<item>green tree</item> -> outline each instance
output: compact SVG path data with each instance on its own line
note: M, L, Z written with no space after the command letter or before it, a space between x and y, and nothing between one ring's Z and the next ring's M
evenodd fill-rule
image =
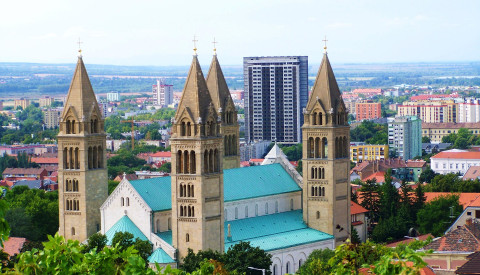
M431 139L427 136L423 136L422 139L422 143L431 143Z
M299 269L296 274L307 274L305 275L323 274L320 272L325 272L325 275L329 273L331 269L329 265L328 266L328 262L335 254L335 250L331 250L327 248L323 249L317 249L313 251L308 257L303 265Z
M230 271L236 271L240 274L244 274L251 275L256 274L251 270L247 267L253 267L266 270L266 274L271 274L270 270L270 266L272 263L271 256L263 250L258 247L252 247L249 242L240 242L229 248L225 255L225 268Z
M112 180L108 180L108 193L109 195L113 192L120 182Z
M385 175L385 182L381 186L380 191L381 189L380 196L380 216L384 219L388 219L393 216L395 216L399 207L399 203L400 197L396 188L392 181L391 172L389 168Z
M459 215L463 211L463 207L459 203L459 199L458 195L451 195L447 196L442 196L435 199L425 204L425 207L418 212L417 217L417 223L422 234L430 233L435 236L441 236L445 231L451 224Z
M194 253L192 249L188 249L188 251L187 256L184 257L182 265L179 267L183 270L187 272L192 272L200 268L201 265L204 260L214 260L222 262L224 259L223 255L217 251L209 250L201 251L203 250L196 252L198 253Z
M361 243L361 240L358 234L358 231L353 227L355 226L351 226L351 241L353 244L357 244Z
M97 253L98 253L103 250L103 249L106 245L108 240L106 236L100 233L96 233L92 235L88 238L87 245L83 246L83 251L87 253L93 250Z
M133 237L135 236L129 232L116 232L112 240L112 246L117 246L121 251L133 245L134 243Z
M166 172L167 173L171 173L171 162L165 162L165 163L161 165L162 166L158 168L158 171Z
M376 183L375 179L371 180L367 180L364 184L363 182L362 186L360 190L362 199L361 206L370 211L367 213L367 217L373 222L377 222L379 215L379 204L380 206L379 197L380 187Z
M427 168L420 174L419 178L419 182L422 183L427 182L425 183L430 183L433 178L437 175L428 165Z

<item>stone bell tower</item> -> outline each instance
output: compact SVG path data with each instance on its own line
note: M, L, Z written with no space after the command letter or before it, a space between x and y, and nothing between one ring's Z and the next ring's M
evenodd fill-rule
M206 80L208 89L212 98L212 101L216 110L221 118L220 132L223 137L224 146L223 163L223 169L237 168L240 167L239 135L239 125L237 119L237 112L227 85L221 68L217 58L216 51L215 51Z
M326 52L325 52L312 92L304 112L304 125L302 126L303 142L303 219L310 227L335 236L336 245L339 245L350 236L350 197L349 168L350 164L349 155L349 137L350 127L348 123L348 113L345 106Z
M176 114L173 122L171 142L172 162L171 184L172 194L172 235L173 245L179 252L178 259L181 259L187 255L189 247L194 251L213 249L220 252L224 251L223 182L222 162L223 148L223 141L220 131L221 120L213 103L199 63L195 53Z
M67 239L79 240L81 242L100 230L100 207L108 195L107 173L105 153L106 137L104 130L104 120L99 109L97 101L81 56L79 55L78 60L61 118L58 139L58 151L59 167L58 171L59 197L59 233Z

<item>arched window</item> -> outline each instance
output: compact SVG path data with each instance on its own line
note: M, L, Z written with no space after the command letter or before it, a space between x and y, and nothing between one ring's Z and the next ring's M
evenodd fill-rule
M185 136L186 134L186 124L187 123L183 122L181 124L180 130L180 134L181 136Z
M290 273L290 262L287 261L286 266L286 272L287 274Z
M191 217L191 213L192 215L191 210L191 206L188 206L188 215L186 216Z
M63 153L63 163L64 169L69 169L68 164L68 160L67 162L68 156L68 149L66 148L64 148Z
M214 165L214 153L212 149L210 149L209 154L209 172L212 173L216 170L213 169L215 168Z
M189 154L187 150L185 150L183 156L184 156L184 160L183 169L182 173L184 173L188 174L189 172L189 164L190 166L189 158Z
M315 192L313 191L315 191L315 187L312 186L311 189L311 196L315 196Z
M98 146L98 150L97 148L98 154L98 168L104 168L103 153L103 148L102 146Z
M214 168L215 172L219 172L219 154L218 149L215 149L214 152Z
M156 222L156 233L160 232L160 219L157 219Z
M265 214L268 214L268 203L265 203Z
M302 264L302 259L299 259L299 266L298 267L300 268Z
M195 174L196 172L196 158L195 151L192 150L190 153L190 172L191 174Z
M128 208L129 204L129 197L127 197L126 200L126 205Z
M248 206L245 206L245 217L247 217L248 219L249 215L248 210Z
M167 220L167 229L170 230L171 230L171 220L170 216Z
M92 118L90 121L90 133L94 133L94 123Z
M205 150L204 155L204 173L209 173L209 155L208 150Z
M311 137L308 139L307 148L308 146L307 151L308 158L313 158L314 156L314 141L313 137Z
M70 120L67 120L66 123L66 133L69 134L71 133L71 127Z
M184 216L184 210L183 206L180 206L180 216Z
M314 147L315 146L314 150L315 150L314 154L314 158L319 158L321 154L320 138L318 137L316 138L315 139L315 143Z
M275 201L275 213L278 213L279 209L278 208L278 201Z
M224 155L227 156L228 156L228 143L227 139L228 137L226 134L224 137Z
M294 210L294 203L293 199L290 199L290 210Z
M320 213L318 210L316 213L316 218L319 219L320 217Z
M239 208L235 207L235 219L238 219L238 209Z
M79 191L79 187L78 180L74 179L73 180L73 190L74 192L78 192Z
M326 137L325 136L322 140L321 153L322 151L322 158L328 158L328 141Z
M192 135L191 132L191 123L189 122L187 122L186 127L186 134L187 136L191 136Z
M69 165L69 169L73 169L75 168L74 165L74 157L73 153L74 155L73 147L70 147L69 150L69 160L68 158Z
M322 120L322 114L320 111L319 116L319 125L323 125Z
M277 275L278 274L277 271L277 266L276 263L273 267L273 275Z
M71 125L71 133L74 134L76 133L76 128L75 130L76 127L75 120L72 120Z
M74 236L75 234L75 229L73 226L71 229L71 235Z
M189 242L190 240L189 234L187 232L186 237L186 242Z
M75 163L75 169L80 169L79 154L79 148L77 148L79 147L75 148L75 155L74 159Z
M317 113L315 112L314 111L311 117L312 117L312 125L316 125L317 123L316 118L317 120Z
M177 153L176 158L176 173L181 173L183 166L183 158L182 151L179 150Z
M258 216L258 204L256 204L255 207L255 216Z

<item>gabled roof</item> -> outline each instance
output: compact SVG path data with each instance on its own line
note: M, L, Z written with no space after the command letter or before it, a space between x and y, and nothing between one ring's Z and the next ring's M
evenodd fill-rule
M457 269L454 274L480 274L480 251L478 251L474 253L467 256L468 261Z
M190 113L195 121L192 123L197 123L198 118L201 118L202 123L206 123L211 104L213 107L213 105L210 93L208 90L206 82L197 57L194 54L192 62L185 84L175 117L175 121L179 121L185 110Z
M17 237L9 237L8 240L3 243L2 249L2 250L10 256L14 256L16 254L20 254L20 250L22 249L24 244L29 241L25 238Z
M161 248L157 248L148 258L148 262L151 263L160 263L164 264L169 263L174 263L175 261L162 249Z
M480 196L480 193L459 193L439 192L425 192L426 202L429 202L439 197L444 197L452 195L456 195L459 196L459 201L460 205L462 205L464 209L468 206Z
M3 173L3 175L11 174L14 175L28 175L32 174L39 175L45 171L45 168L6 168Z
M133 239L139 238L142 240L148 240L147 238L142 232L131 220L127 215L125 215L114 224L105 234L107 236L108 242L107 244L111 246L113 238L116 232L128 232L134 235Z
M275 195L285 193L301 191L302 190L280 164L272 164L270 165L255 166L229 169L224 170L224 200L225 202ZM145 201L153 211L163 211L171 209L171 177L160 177L154 178L131 181L131 184Z
M471 166L464 175L463 178L463 180L474 180L480 178L480 166Z
M83 118L88 119L92 113L94 109L98 110L98 104L86 70L83 60L79 55L78 60L65 103L64 112L63 110L62 119L64 119L69 110L71 105L73 107L77 116L79 120L82 120ZM98 112L97 115L101 116L101 112Z
M369 211L360 205L352 201L351 202L351 215L364 213L369 212Z
M38 164L58 164L58 157L32 157L31 160L31 162L34 162Z
M476 223L472 223L470 224L466 224L447 233L443 236L433 241L422 249L426 250L432 249L436 252L474 252L480 250L480 225Z
M166 152L160 151L155 153L154 153L149 156L154 157L171 157L171 152L169 151L164 151Z
M226 82L221 68L217 58L217 55L215 54L212 59L212 60L207 77L206 81L207 85L209 91L214 105L217 113L220 107L224 113L226 109L227 105L234 106L233 101L230 94L228 86Z
M321 64L309 99L306 108L307 111L311 111L315 106L316 102L320 102L326 112L329 112L332 108L336 113L339 104L343 104L343 100L331 66L327 54L325 53Z

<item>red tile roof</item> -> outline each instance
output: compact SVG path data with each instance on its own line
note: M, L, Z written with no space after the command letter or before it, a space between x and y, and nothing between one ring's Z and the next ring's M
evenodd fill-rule
M41 157L37 157L35 158L31 158L31 162L34 162L38 164L58 164L58 158L53 158Z
M480 177L480 166L471 166L464 175L463 178L463 180L474 180Z
M413 237L403 238L403 239L398 241L392 242L386 245L387 247L391 247L393 248L401 244L408 244L412 242L417 240L424 241L428 239L430 237L433 239L434 236L429 233L427 234L421 235L417 237Z
M468 151L460 152L456 151L456 152L443 151L430 158L435 159L480 159L480 152L474 152Z
M151 155L151 157L171 157L171 152L166 151L164 152L161 151L157 152Z
M262 162L265 160L263 159L251 159L248 161L253 162Z
M45 169L43 168L6 168L3 173L3 175L10 174L14 175L25 174L32 174L39 175L45 171Z
M9 239L3 243L3 251L6 252L9 256L13 256L20 253L20 251L27 240L26 238L14 237L9 237Z
M351 202L351 215L363 213L365 213L369 211L360 205L352 201Z
M422 249L428 250L432 249L436 252L446 251L453 252L474 252L480 250L480 225L477 223L473 223L469 224L466 224L447 233L440 238L433 241Z
M480 197L480 193L459 193L439 192L425 192L426 200L426 202L429 202L439 197L445 197L451 195L458 195L459 197L459 202L464 208L464 209Z

